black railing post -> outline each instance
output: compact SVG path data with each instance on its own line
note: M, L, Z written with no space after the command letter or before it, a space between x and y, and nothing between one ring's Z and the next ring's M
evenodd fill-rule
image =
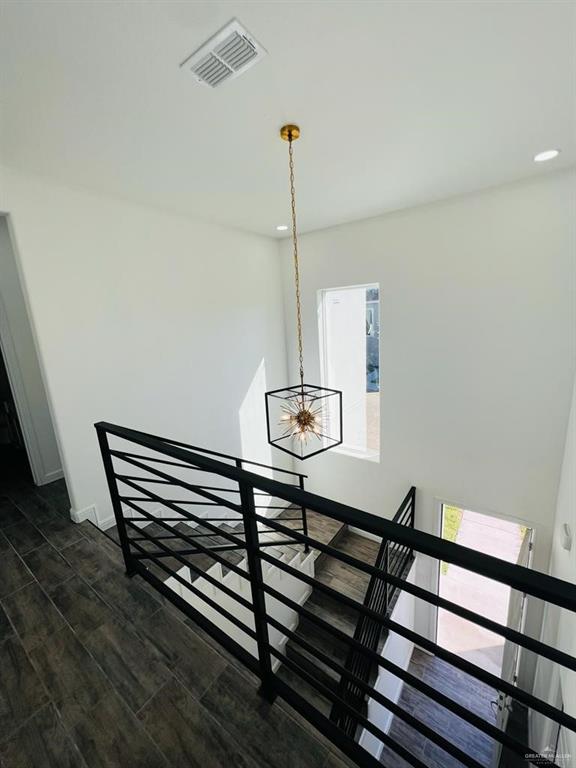
M390 542L391 541L387 540L385 545L384 560L384 573L387 574L390 572ZM385 596L384 615L388 615L388 612L390 600L390 596L389 592L391 584L386 583L385 588Z
M263 576L259 548L259 540L253 487L241 481L239 485L242 510L244 522L244 529L252 599L261 681L260 693L271 703L276 697L276 692L274 688L269 641L268 623L266 617L266 606Z
M302 517L302 522L303 534L308 537L307 512L306 508L303 504L301 507ZM304 490L304 476L300 475L299 478L299 486L301 490ZM309 544L306 540L304 547L305 554L309 552Z
M108 442L108 436L104 429L96 424L96 429L106 477L108 485L118 533L120 545L124 559L126 576L132 577L136 572L130 550L127 531L123 516L122 505L120 501L118 489Z
M412 486L411 490L410 507L410 511L409 528L410 526L413 530L415 526L415 516L416 494L416 487ZM411 547L409 553L410 558L414 558L414 551Z

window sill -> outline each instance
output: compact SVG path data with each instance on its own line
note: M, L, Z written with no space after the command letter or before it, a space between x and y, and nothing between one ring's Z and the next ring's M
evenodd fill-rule
M374 463L380 463L380 452L377 450L363 450L340 445L332 449L332 451L350 457L370 461Z

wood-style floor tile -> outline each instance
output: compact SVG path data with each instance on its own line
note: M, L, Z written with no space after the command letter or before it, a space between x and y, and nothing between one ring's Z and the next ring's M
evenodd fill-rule
M0 604L0 645L6 638L14 636L15 633L13 628L6 613Z
M42 546L23 556L23 560L38 581L46 591L50 592L58 585L72 577L74 573L71 567L58 552L47 542Z
M79 525L74 524L62 517L57 516L44 523L38 525L46 539L57 549L60 550L83 539L84 537Z
M3 529L4 535L16 551L21 555L23 555L37 548L46 543L46 540L40 532L38 528L27 520L24 519L19 522Z
M24 518L21 512L11 500L5 497L0 497L0 529L2 529L19 522Z
M0 733L2 738L6 738L18 727L48 701L48 697L39 677L30 662L20 642L14 637L9 637L0 646Z
M21 558L11 549L8 551L3 552L0 558L0 600L33 581L33 576L26 566Z
M87 648L103 670L113 685L133 711L138 711L162 686L172 676L156 654L129 628L121 626L119 621L105 623L88 635L84 642Z
M269 705L247 682L245 678L232 668L228 666L202 697L201 701L212 715L225 725L230 734L244 746L257 762L263 765L272 765L278 768L320 768L326 758L326 750L309 732L302 728L284 712L282 708Z
M41 643L50 635L57 631L65 625L63 618L46 594L36 582L17 591L3 600L3 607L16 630L26 651L30 651Z
M141 724L116 694L111 693L97 706L91 711L84 714L78 722L73 732L76 743L89 768L168 768L167 762L152 742Z
M84 538L61 550L61 554L70 565L76 573L80 575L87 583L92 583L98 580L109 576L118 574L118 567L99 547L95 546L93 542Z
M34 492L29 491L19 495L15 502L17 507L26 518L30 522L38 527L42 526L45 523L58 517L56 510L46 501L41 498Z
M67 734L52 704L44 707L23 725L4 743L0 747L0 757L3 768L85 768L85 763L74 744Z
M174 768L230 768L258 768L258 764L247 754L243 746L234 740L220 723L213 719L203 706L196 700L177 682L173 681L167 684L148 702L139 715L147 731Z
M115 615L113 611L96 593L93 589L78 576L74 576L67 581L55 587L51 594L52 600L79 637L83 638L106 622L113 620Z
M8 541L2 532L0 530L0 555L5 552L9 551L13 550L12 549Z
M72 631L67 627L52 635L40 646L31 653L31 659L65 722L69 727L75 724L89 711L93 709L111 690L110 684L104 674Z
M220 654L215 651L170 612L162 609L138 624L138 632L156 652L160 654L167 666L195 696L200 696L226 667L226 662Z
M134 579L130 579L121 572L98 580L91 585L104 601L110 605L129 622L138 622L155 612L159 607L159 603L149 594L142 589Z

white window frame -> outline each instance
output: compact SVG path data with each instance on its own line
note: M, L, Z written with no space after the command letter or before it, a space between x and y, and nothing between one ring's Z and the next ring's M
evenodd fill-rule
M317 293L318 326L319 334L319 353L321 386L334 389L334 383L329 383L327 374L328 366L326 335L325 296L333 291L337 291L378 288L380 298L380 286L378 282L373 283L348 285L319 289ZM346 444L346 417L344 414L343 423L343 443L329 450L352 457L379 463L380 459L380 446L377 450L368 448L360 449ZM380 362L381 356L380 336L378 342L378 356ZM379 421L378 426L379 432L381 427L381 417L379 408ZM380 324L380 303L378 309L378 327ZM346 407L343 395L343 407Z

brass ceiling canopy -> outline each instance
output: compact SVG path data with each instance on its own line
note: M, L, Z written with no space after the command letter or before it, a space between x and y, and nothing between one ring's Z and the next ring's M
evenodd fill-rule
M288 141L292 141L297 140L300 136L300 129L298 125L292 124L288 124L283 126L280 130L280 135L283 140Z
M296 202L294 172L293 142L300 137L300 127L295 124L285 124L280 130L280 137L289 143L289 179L292 226L292 234L299 369L300 384L293 386L265 393L268 442L278 448L299 459L305 459L318 454L342 443L342 392L304 383L303 340L301 309L300 274L296 217Z

